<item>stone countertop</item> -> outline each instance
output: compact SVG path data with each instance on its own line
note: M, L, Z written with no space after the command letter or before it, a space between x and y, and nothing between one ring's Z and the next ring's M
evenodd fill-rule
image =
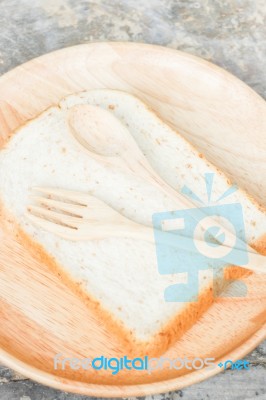
M18 65L35 57L57 49L91 41L132 41L159 44L200 56L221 66L234 74L244 81L266 99L266 4L264 0L125 0L0 0L0 75ZM227 400L266 399L266 342L261 345L246 358L252 362L252 371L226 371L206 381L175 392L148 397L145 399L166 400L183 398L185 400ZM91 399L88 397L68 394L45 387L29 380L0 365L0 400L65 400Z

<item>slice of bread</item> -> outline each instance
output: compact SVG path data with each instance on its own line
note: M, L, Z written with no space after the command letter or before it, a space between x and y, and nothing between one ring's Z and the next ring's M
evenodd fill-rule
M44 231L31 224L24 215L30 202L29 193L33 186L45 186L76 190L93 194L132 220L152 226L152 215L156 212L175 210L174 201L140 178L110 169L89 157L72 136L66 120L68 108L77 104L93 104L107 109L124 123L155 170L173 187L180 192L184 184L207 200L204 179L205 173L216 172L215 183L212 193L215 199L222 195L231 184L224 175L212 165L183 138L165 124L138 99L126 93L113 90L96 90L71 96L62 101L58 107L52 107L17 131L0 152L0 184L2 205L18 224L21 237L25 244L59 273L70 289L76 291L95 311L106 326L120 337L129 354L160 354L188 329L212 302L212 276L209 271L201 271L200 276L200 296L197 302L182 303L164 301L164 289L170 285L185 281L184 274L161 275L158 271L155 246L139 240L110 238L103 240L80 242L71 242ZM223 203L240 202L243 208L247 242L262 251L265 244L263 236L266 231L266 212L242 191L238 190Z

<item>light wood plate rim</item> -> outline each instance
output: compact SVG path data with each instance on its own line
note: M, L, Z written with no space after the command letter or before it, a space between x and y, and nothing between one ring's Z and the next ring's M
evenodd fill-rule
M21 374L41 384L46 385L58 390L65 391L87 396L113 398L119 397L143 396L147 395L163 393L170 391L179 390L202 381L218 374L222 370L217 366L211 370L204 369L195 371L187 375L172 379L145 384L135 385L109 385L89 384L54 376L23 362L9 354L0 348L0 362ZM235 360L242 359L248 353L255 349L265 338L266 324L264 324L261 329L254 334L240 346L222 357L222 359L216 360L216 364L224 360Z

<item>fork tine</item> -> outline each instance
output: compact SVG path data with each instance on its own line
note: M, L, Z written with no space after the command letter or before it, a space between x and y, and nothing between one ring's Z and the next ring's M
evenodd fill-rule
M49 221L30 213L31 212L26 212L26 217L35 225L36 225L41 228L56 235L60 236L69 240L78 240L78 238L76 234L77 231L75 229L65 226L59 225L53 222Z
M82 192L60 189L56 188L42 187L34 187L31 189L45 194L59 197L65 200L73 201L78 203L80 205L87 205L88 203L88 195Z
M67 212L73 214L78 217L83 217L85 206L82 206L77 204L67 203L57 200L55 200L39 196L30 196L31 199L34 200L41 205L42 205L53 208L58 211L62 211Z
M28 210L31 214L34 214L44 219L50 219L54 220L55 223L66 226L73 229L78 229L78 228L80 224L80 218L76 217L69 216L65 214L58 213L47 209L43 207L35 206L30 206L29 205Z

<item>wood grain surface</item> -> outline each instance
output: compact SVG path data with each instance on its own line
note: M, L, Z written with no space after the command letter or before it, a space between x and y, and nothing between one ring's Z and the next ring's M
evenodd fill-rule
M121 43L100 43L74 47L49 54L19 67L0 78L0 97L1 107L0 124L3 146L15 129L35 117L48 107L57 103L64 96L79 91L104 87L121 89L137 95L158 112L164 120L170 121L179 130L184 130L193 136L195 142L202 143L202 137L212 138L215 128L219 129L220 119L216 117L226 98L226 110L230 110L228 116L222 107L224 140L237 140L237 135L243 134L253 147L259 144L266 120L257 121L258 110L265 110L265 104L261 98L229 74L212 65L191 56L162 48L145 45ZM128 373L122 371L114 380L108 371L61 370L54 370L53 357L59 353L68 356L83 358L103 354L107 357L120 357L127 351L74 293L67 289L56 272L48 267L45 259L39 259L26 248L8 215L2 213L2 234L0 263L1 285L1 308L2 322L0 332L1 351L0 358L3 362L34 379L58 388L98 396L117 396L140 395L182 388L220 372L220 367L210 370L203 369L190 373L186 370L156 371L150 375L144 372ZM187 333L170 348L163 356L173 359L177 356L191 358L213 356L216 360L239 359L256 346L265 336L265 275L250 274L242 278L248 289L248 295L243 298L219 298ZM249 124L253 131L253 137L246 135L241 109L242 102L255 112L249 114ZM239 145L236 150L232 148L231 155L236 151L240 171L245 162L245 153ZM228 87L234 87L233 106L238 96L240 106L236 109L229 104ZM219 141L217 137L210 146L219 154ZM252 181L246 178L246 189L253 190ZM207 77L204 89L197 77ZM239 130L235 132L235 120L239 120ZM192 117L193 123L188 124L187 114ZM212 108L209 106L211 93Z
M88 2L91 11L86 14L82 2L67 1L63 6L61 1L40 1L37 7L33 2L22 0L19 6L13 1L1 1L1 16L2 26L0 64L0 71L5 71L26 60L55 48L78 43L82 41L111 39L148 41L178 47L212 60L228 68L250 84L263 95L265 86L262 52L263 36L262 21L265 14L263 5L246 0L242 2L240 14L238 10L238 1L233 1L225 6L218 2L201 1L194 5L192 0L181 6L172 1L165 3L159 18L152 6L133 3L138 6L131 19L129 10L133 9L130 1L125 1L123 5L115 1L111 5L104 1ZM261 345L251 356L253 360L252 380L250 374L242 374L232 371L228 371L211 379L177 392L160 396L164 398L206 399L211 398L241 399L263 398L265 391L263 366L265 362ZM76 399L82 397L56 391L31 382L3 367L0 371L1 380L0 393L1 399L20 399L28 396L32 399ZM210 29L213 20L221 18L223 13L223 24ZM202 32L195 36L189 28L193 22L196 31ZM172 22L179 24L184 23L184 35L180 25L172 26ZM245 47L247 51L243 52L242 38L245 38ZM34 18L39 24L30 25ZM255 36L248 33L255 29ZM31 31L26 29L31 25ZM205 5L209 11L205 12ZM113 27L110 21L114 21ZM172 3L175 7L171 8Z

